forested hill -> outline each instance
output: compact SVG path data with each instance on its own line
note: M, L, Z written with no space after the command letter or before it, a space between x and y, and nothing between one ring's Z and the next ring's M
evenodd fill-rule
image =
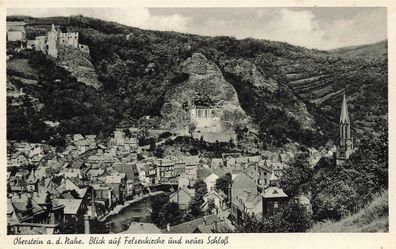
M231 37L209 37L171 32L148 31L96 19L79 16L47 18L8 17L9 20L23 20L27 23L26 30L28 40L45 34L51 24L59 25L66 30L79 32L80 43L88 45L90 49L90 60L96 72L100 85L98 89L78 83L75 78L66 71L36 53L27 51L13 57L28 61L32 70L29 75L8 68L8 83L17 87L23 86L26 93L41 104L39 108L35 108L35 118L41 122L45 120L60 121L60 126L54 131L47 131L46 136L28 137L35 133L32 126L16 127L17 121L23 119L28 125L32 118L23 116L29 103L17 109L9 105L8 133L9 139L26 139L31 140L46 139L56 133L61 135L78 131L84 134L109 132L117 125L134 125L138 119L146 115L156 116L165 121L170 110L164 110L164 104L173 101L168 91L188 81L190 75L180 66L193 58L201 58L194 64L198 67L211 65L215 79L211 79L216 85L216 79L225 80L235 88L240 105L253 122L253 126L257 127L259 140L266 146L280 146L292 140L309 146L324 145L330 139L337 140L337 125L341 103L341 98L344 90L348 98L350 114L357 132L361 133L366 129L371 128L375 119L386 120L387 114L387 58L382 52L380 56L355 56L354 49L329 51L312 50L279 42L250 39L238 40ZM199 94L201 99L209 102L214 100L213 94L204 89ZM22 73L24 77L32 77L37 81L37 85L29 85L18 79ZM240 133L247 132L243 124L237 128ZM48 82L60 78L62 84ZM43 129L42 125L36 129Z

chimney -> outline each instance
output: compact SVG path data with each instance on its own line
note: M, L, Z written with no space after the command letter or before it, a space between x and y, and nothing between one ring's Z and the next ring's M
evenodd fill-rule
M231 205L231 193L232 195L231 190L231 186L228 186L228 198L229 208Z
M111 191L109 188L108 195L109 203L109 207L111 207L112 203L112 198L111 200L112 196Z
M218 232L218 225L216 220L214 223L214 228L215 232Z
M55 213L51 211L50 212L50 224L55 224L56 222L55 217Z
M206 225L207 224L206 217L203 217L203 225Z
M89 217L88 215L84 215L84 234L90 234L90 228Z
M170 232L171 230L170 223L167 223L167 231Z
M256 182L257 185L258 183L258 163L255 163L255 178L254 178Z

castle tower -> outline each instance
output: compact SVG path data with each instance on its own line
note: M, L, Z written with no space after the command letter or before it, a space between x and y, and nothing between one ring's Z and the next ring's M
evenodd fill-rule
M337 149L337 164L343 163L344 160L349 158L349 157L353 150L353 141L351 137L351 127L348 110L347 107L347 103L345 94L344 93L341 112L340 119L340 138L339 145Z
M48 55L53 56L51 57L57 58L58 51L57 51L58 33L55 28L54 24L52 24L52 27L50 32L48 32L47 50Z

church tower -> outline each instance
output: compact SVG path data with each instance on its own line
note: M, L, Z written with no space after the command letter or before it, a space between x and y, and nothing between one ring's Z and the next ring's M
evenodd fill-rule
M341 112L340 119L340 136L339 145L337 149L336 159L336 163L338 164L342 164L346 159L348 159L353 150L353 140L351 136L351 127L348 110L347 107L347 103L345 94L344 93Z

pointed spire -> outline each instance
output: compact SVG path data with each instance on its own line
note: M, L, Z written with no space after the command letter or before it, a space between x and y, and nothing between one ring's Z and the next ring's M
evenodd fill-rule
M55 26L56 25L52 24L52 28L51 31L54 32L56 31Z
M342 106L340 118L340 123L350 123L348 111L347 107L347 103L345 93L344 93L343 97L343 101Z

